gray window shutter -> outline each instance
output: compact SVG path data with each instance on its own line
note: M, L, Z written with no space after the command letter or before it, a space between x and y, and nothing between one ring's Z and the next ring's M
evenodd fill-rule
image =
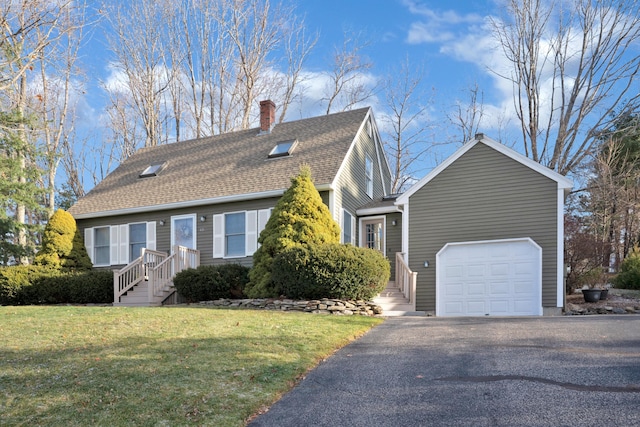
M213 258L223 258L225 251L224 243L225 239L224 224L224 215L220 214L213 216Z
M154 250L156 250L156 222L154 221L150 221L152 222L147 222L146 229L146 245L147 249Z
M258 226L257 222L258 220L258 216L257 211L253 210L254 211L247 211L245 215L245 239L246 237L245 254L248 256L252 255L257 249Z
M93 228L85 228L84 231L84 244L92 263L94 263L93 238Z

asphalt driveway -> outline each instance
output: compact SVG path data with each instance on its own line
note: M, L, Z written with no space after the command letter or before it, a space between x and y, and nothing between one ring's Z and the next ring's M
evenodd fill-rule
M252 427L275 426L614 426L640 426L640 316L634 315L609 316L521 318L458 318L454 319L413 317L391 318L319 365L298 386L251 423Z

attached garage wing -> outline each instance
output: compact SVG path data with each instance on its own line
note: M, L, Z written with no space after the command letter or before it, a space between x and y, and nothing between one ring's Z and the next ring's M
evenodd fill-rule
M542 249L531 238L471 242L447 243L436 255L436 316L505 316L542 315L541 291L542 287L541 275L542 271Z

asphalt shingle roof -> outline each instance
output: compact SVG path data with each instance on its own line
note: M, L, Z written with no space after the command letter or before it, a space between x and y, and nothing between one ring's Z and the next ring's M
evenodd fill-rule
M277 124L270 133L260 134L259 128L239 131L208 137L141 149L125 161L69 210L75 216L88 216L122 210L193 201L285 189L290 185L290 178L298 173L300 164L310 165L316 186L329 184L333 181L354 139L370 108L356 110ZM269 159L268 155L277 143L297 138L298 144L291 156ZM139 178L140 173L150 165L161 162L166 162L161 172L155 177Z

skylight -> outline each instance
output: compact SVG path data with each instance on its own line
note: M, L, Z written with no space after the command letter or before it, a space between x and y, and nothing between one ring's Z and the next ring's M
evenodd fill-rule
M287 156L291 155L297 144L297 140L288 140L290 141L285 141L277 143L275 147L271 151L268 156L270 158L274 158Z
M152 164L145 169L138 177L143 178L155 176L159 173L164 165L164 161L163 163L158 163Z

